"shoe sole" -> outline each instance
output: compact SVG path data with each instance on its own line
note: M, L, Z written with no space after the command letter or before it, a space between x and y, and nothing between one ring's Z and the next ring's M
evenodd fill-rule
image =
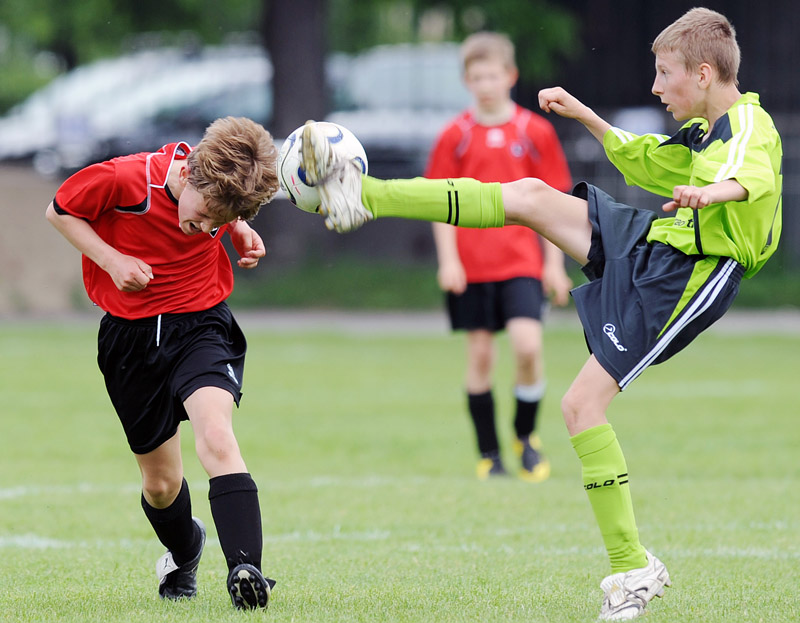
M319 164L324 162L326 156L321 152L324 145L320 145L317 139L317 132L313 121L308 121L303 129L301 143L301 153L303 165L309 185L314 186L320 183L324 176L320 174Z
M237 609L267 609L271 594L271 587L269 581L259 574L252 572L253 567L249 565L240 565L231 572L228 584L229 590L233 604Z

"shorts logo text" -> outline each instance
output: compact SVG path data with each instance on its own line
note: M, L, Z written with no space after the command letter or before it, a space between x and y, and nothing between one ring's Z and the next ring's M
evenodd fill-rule
M608 323L603 326L603 331L605 334L611 341L619 352L624 352L628 349L622 345L619 340L616 336L616 326L610 323Z

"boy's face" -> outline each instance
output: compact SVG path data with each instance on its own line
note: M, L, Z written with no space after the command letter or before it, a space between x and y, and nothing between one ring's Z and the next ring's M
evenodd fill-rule
M686 70L681 55L675 52L662 52L656 55L655 65L656 69L656 75L652 88L652 93L660 98L661 102L666 105L666 110L672 113L675 120L680 121L703 115L702 103L705 91L699 88L698 77L695 73Z
M181 192L178 202L179 225L184 234L191 235L202 233L209 233L229 222L205 206L205 198L188 182Z
M464 82L466 87L472 95L479 110L491 111L508 102L511 98L511 90L517 79L517 71L508 67L499 60L491 59L481 59L470 62L464 73Z

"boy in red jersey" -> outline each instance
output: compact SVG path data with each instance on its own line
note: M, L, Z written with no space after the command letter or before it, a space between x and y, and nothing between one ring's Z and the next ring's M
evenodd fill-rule
M549 478L549 462L540 453L540 441L535 431L539 404L545 389L542 350L542 313L547 292L558 306L567 303L571 283L565 272L563 253L554 244L540 240L532 229L515 225L494 229L469 229L434 222L433 230L439 264L438 282L447 295L447 306L452 329L467 331L467 363L466 378L467 406L475 429L480 460L476 469L479 479L505 474L495 423L495 403L492 391L492 374L495 361L494 333L507 329L516 364L515 395L514 450L521 460L520 478L537 483ZM563 192L571 188L571 179L564 154L551 123L514 103L510 94L518 76L512 41L500 33L482 32L469 36L461 46L464 83L473 96L474 105L445 127L436 142L425 174L426 178L473 178L485 182L507 182L526 177L537 177Z
M279 188L275 171L276 150L268 131L248 119L227 117L213 122L195 149L184 143L171 143L152 153L140 153L89 166L66 180L47 209L47 220L82 253L84 283L90 299L105 311L98 337L98 361L108 392L142 473L142 508L167 553L156 563L160 596L171 600L196 595L196 573L205 542L205 525L192 516L189 490L183 474L178 423L188 418L193 429L198 457L210 477L209 500L220 543L228 565L228 590L235 607L242 609L266 608L274 581L261 574L262 532L257 488L244 463L232 427L233 404L239 402L247 342L225 302L233 287L233 270L221 240L226 231L240 256L239 267L252 269L265 254L264 242L247 223Z

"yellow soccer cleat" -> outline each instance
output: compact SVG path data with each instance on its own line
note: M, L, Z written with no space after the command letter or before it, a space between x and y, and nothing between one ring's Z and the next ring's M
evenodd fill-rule
M521 467L519 473L519 478L527 482L531 482L535 483L542 482L548 479L551 471L549 462L541 453L541 441L536 433L532 433L526 438L522 438L515 440L513 445L515 453L521 459Z
M502 460L498 451L492 452L482 453L482 457L479 462L476 469L476 474L479 480L484 481L492 477L503 476L508 475L503 465Z

